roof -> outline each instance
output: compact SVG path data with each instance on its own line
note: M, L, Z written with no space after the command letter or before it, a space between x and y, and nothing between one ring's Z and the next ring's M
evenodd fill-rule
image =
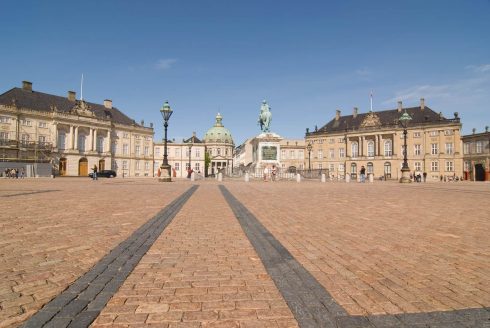
M80 100L72 101L65 97L58 96L35 91L26 90L16 87L0 95L0 104L3 105L10 106L14 105L20 108L26 108L37 111L44 112L51 112L53 109L60 112L70 113L77 105L80 106L81 102ZM113 122L126 125L131 125L142 126L135 123L135 122L115 107L107 108L103 105L84 101L84 103L88 105L88 109L98 118L102 119L106 119L110 118Z
M222 121L222 117L220 113L218 113L216 117L216 121L215 125L208 130L204 136L204 142L207 143L218 143L233 144L233 140L231 134L231 133L228 129L223 126Z
M405 111L409 114L412 119L409 124L411 126L417 126L431 124L438 124L459 123L460 120L456 112L454 119L448 119L443 116L442 113L437 113L425 105L424 110L420 107L403 108L403 112L400 112L396 109L374 112L360 113L356 115L340 116L339 119L334 118L322 127L319 129L312 132L307 132L307 135L311 135L325 133L335 133L347 131L368 129L399 126L399 119Z
M184 139L183 143L202 143L202 141L194 135L193 136L187 139Z

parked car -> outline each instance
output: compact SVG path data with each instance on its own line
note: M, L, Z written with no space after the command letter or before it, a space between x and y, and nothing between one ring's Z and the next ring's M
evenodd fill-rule
M101 177L112 178L117 176L116 172L112 170L104 170L97 172L97 177ZM88 174L91 179L93 176L93 172L92 172Z

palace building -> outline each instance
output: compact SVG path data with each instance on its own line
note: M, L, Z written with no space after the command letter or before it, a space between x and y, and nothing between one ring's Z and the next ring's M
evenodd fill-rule
M463 148L464 172L464 179L474 181L490 181L490 133L488 130L488 126L485 127L485 132L477 133L474 128L473 133L474 134L462 136Z
M319 169L328 170L330 177L344 178L348 174L353 178L357 178L362 165L366 168L366 173L373 174L374 178L397 179L401 177L401 169L403 162L404 142L403 129L398 120L406 110L412 119L407 127L407 156L409 168L414 173L419 174L427 173L427 179L438 179L442 177L449 177L460 176L463 171L463 165L461 143L461 125L458 113L454 113L454 118L445 118L442 113L437 113L425 105L423 97L418 107L403 108L400 100L396 109L359 113L356 107L351 115L342 116L340 110L336 111L336 116L322 127L313 131L307 129L305 139L306 145L311 144L311 163L312 169Z
M219 173L222 170L232 170L233 164L234 142L231 133L222 123L222 117L219 112L216 117L216 121L213 127L210 128L206 133L203 139L206 146L206 150L210 160L206 175L211 175Z
M93 167L97 166L98 170L110 169L115 170L118 176L151 176L153 157L153 126L145 127L143 121L138 124L112 105L112 100L104 100L103 105L76 99L76 93L70 90L65 97L34 91L31 82L24 81L22 88L14 88L0 95L0 156L3 162L8 162L16 166L32 163L49 165L49 173L64 176L87 176Z

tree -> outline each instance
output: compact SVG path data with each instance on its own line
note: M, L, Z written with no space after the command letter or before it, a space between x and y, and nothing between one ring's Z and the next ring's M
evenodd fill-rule
M211 162L211 158L209 153L207 152L205 152L205 177L209 176L208 175L208 169Z

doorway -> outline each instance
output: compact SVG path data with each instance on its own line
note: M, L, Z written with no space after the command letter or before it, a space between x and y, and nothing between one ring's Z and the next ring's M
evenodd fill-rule
M478 181L485 181L485 171L483 165L484 164L476 164L475 167L475 180Z
M99 171L105 170L105 160L99 160Z
M79 161L79 176L88 176L88 162L86 158L81 158Z
M61 158L59 162L59 174L60 176L64 176L66 175L67 159L65 158Z

